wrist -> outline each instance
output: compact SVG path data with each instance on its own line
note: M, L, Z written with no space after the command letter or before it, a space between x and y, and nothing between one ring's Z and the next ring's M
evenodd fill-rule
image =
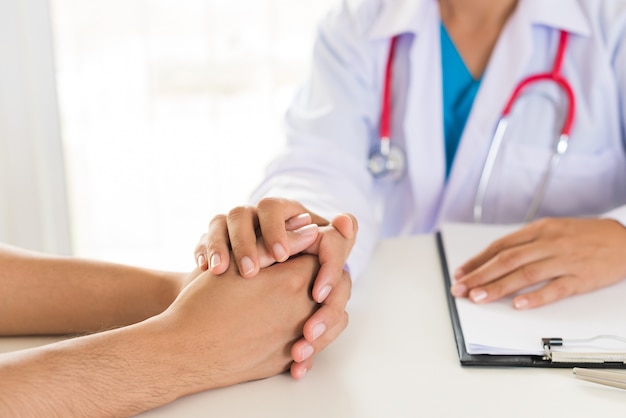
M194 322L194 317L186 310L174 305L161 314L141 323L148 340L152 339L157 344L152 348L155 356L152 361L162 364L163 387L168 388L175 399L180 397L207 390L226 386L239 381L230 381L234 378L229 371L215 361L221 357L219 353L222 348L223 342L213 336L209 331L212 327L201 330Z

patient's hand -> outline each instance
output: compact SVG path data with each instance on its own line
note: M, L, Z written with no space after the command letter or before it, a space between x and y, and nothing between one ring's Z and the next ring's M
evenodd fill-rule
M232 209L228 215L218 215L211 221L208 233L203 235L194 252L200 268L207 268L215 274L219 274L229 267L230 259L227 255L231 251L239 266L239 270L244 277L253 278L261 268L261 253L268 254L270 251L276 261L286 261L290 252L287 244L290 230L312 222L320 226L320 233L316 242L304 251L308 254L317 255L321 266L312 290L313 298L323 306L305 323L303 330L304 337L295 343L292 352L294 361L291 371L293 377L299 379L312 367L314 354L322 350L344 330L348 321L348 315L345 309L351 293L351 279L349 273L343 270L354 243L358 228L357 222L353 215L339 213L331 222L309 211L298 202L280 198L267 198L262 200L255 206L243 206ZM259 239L263 240L265 249L259 246Z
M290 350L294 342L301 337L303 324L319 306L311 297L310 290L318 269L317 256L298 256L285 263L281 263L262 269L254 280L245 279L239 276L234 262L224 275L217 276L207 271L201 274L187 286L162 317L154 317L168 324L168 331L180 345L180 355L175 360L186 373L179 377L186 383L192 381L196 386L196 391L229 385L243 381L264 378L287 370L292 362Z

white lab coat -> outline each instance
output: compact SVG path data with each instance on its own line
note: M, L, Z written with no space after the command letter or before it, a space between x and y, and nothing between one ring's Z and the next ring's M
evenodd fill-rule
M537 216L608 216L626 223L626 74L626 0L520 0L493 51L468 120L449 177L446 183L443 131L439 9L437 0L342 0L322 21L315 47L311 75L294 100L286 115L287 150L269 166L266 179L253 194L254 202L265 196L280 196L298 200L313 211L329 217L342 211L356 214L360 228L356 244L348 262L355 277L361 273L379 238L433 231L443 221L473 221L473 207L480 176L494 131L504 106L518 82L527 75L552 69L560 28L571 33L562 71L572 86L576 97L576 115L569 149L554 172ZM567 102L552 82L535 86L517 102L484 201L484 222L513 223L522 222L550 158L555 139L559 136ZM391 36L403 34L394 61L392 141L407 151L408 174L396 184L373 179L366 166L371 148L377 146L384 68Z

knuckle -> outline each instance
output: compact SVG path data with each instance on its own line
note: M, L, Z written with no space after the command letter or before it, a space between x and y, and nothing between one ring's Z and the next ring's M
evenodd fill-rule
M227 221L226 215L222 214L214 216L209 223L209 231L211 231L224 227L226 224L226 219ZM204 234L203 237L204 238L206 234Z
M548 217L544 217L546 218L541 218L534 221L530 223L530 226L537 228L542 229L549 225L550 223L550 218Z
M519 260L519 255L514 251L503 251L499 252L496 256L496 262L508 270L513 270L518 266Z
M485 253L493 255L498 256L506 249L505 245L502 240L501 241L500 239L493 242L486 247L484 251Z
M227 244L225 242L217 241L212 241L206 246L206 250L208 254L216 253L220 253Z
M562 250L565 249L570 249L571 247L571 250L576 251L576 247L572 248L572 242L571 237L569 237L560 235L553 238L553 246Z
M346 329L348 325L349 321L349 315L346 311L342 311L338 317L337 315L337 321L333 322L330 328L329 336L334 339Z
M216 215L211 219L210 224L221 223L225 222L226 220L226 215L224 214L219 214L217 215Z
M546 217L538 220L533 223L536 228L541 231L547 234L551 234L555 232L561 231L563 226L560 219L551 217Z
M540 276L540 272L535 266L531 265L526 265L518 269L520 279L522 283L526 286L531 285L537 282Z
M240 257L244 256L247 251L248 247L246 244L245 240L235 238L231 240L230 245L231 248L235 254L239 257Z
M262 198L257 204L257 207L259 211L269 211L273 210L277 207L279 207L282 205L283 201L282 199L274 197L264 197L266 198Z
M345 272L342 272L338 286L341 289L343 289L343 291L346 295L348 300L351 296L352 290L352 286L353 284L351 279L349 273Z
M564 278L560 278L552 281L550 285L552 296L551 300L561 299L570 296L574 293L574 289L569 282L571 282Z
M341 319L346 308L347 300L343 300L338 303L332 304L330 306L332 310L332 315L335 320L338 321Z
M250 206L239 206L230 210L228 214L227 219L229 221L235 221L252 215L254 211L254 208Z

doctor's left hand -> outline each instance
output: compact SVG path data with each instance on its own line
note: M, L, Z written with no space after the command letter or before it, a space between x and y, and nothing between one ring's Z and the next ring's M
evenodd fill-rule
M626 228L616 220L600 219L545 218L533 222L517 231L494 242L487 248L461 266L454 274L456 282L451 289L453 296L466 297L476 303L487 303L537 285L543 285L513 297L513 306L517 309L527 309L541 306L572 295L588 292L614 283L626 278Z

